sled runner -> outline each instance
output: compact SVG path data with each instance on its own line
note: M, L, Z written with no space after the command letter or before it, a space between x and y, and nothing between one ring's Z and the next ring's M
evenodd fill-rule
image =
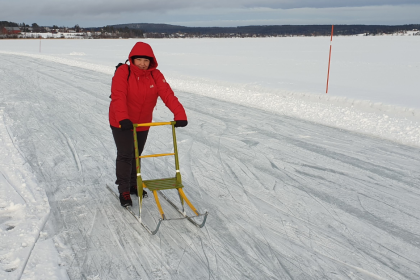
M183 190L184 186L183 186L179 169L179 164L175 128L176 121L169 122L160 122L150 123L134 124L133 134L134 138L137 178L137 189L139 204L139 211L138 216L136 215L130 206L125 207L130 214L134 216L137 220L149 233L153 235L157 233L162 222L163 221L186 219L199 228L202 228L205 224L208 214L207 210L204 214L199 213L186 196ZM174 153L157 154L140 156L137 147L137 138L136 127L147 126L161 126L163 125L171 125L172 127ZM140 164L140 158L161 157L163 156L174 156L175 160L175 177L149 180L143 180L141 175ZM160 216L159 220L154 230L151 230L147 225L143 223L141 218L142 210L143 197L142 193L144 188L148 188L153 193ZM159 200L159 194L174 208L184 217L178 218L167 218ZM180 208L164 194L164 190L176 189L180 199ZM194 216L188 216L184 206L185 202L194 213ZM203 216L203 220L201 223L197 223L194 218ZM108 189L118 198L117 194L107 185Z

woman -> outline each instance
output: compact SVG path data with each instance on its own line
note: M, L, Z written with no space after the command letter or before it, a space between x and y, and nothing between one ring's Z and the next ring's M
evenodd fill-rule
M109 111L109 119L115 143L117 148L116 169L116 183L118 186L120 203L123 207L132 206L132 202L130 194L137 194L136 177L136 168L134 152L133 123L147 123L152 122L152 114L157 102L157 98L160 97L173 114L176 122L176 127L185 127L188 123L186 114L182 105L178 100L171 88L160 71L156 69L158 64L151 47L147 43L139 42L134 45L129 55L130 64L118 67L112 80L111 93L111 100ZM142 153L148 134L149 127L137 127L138 146L139 154ZM147 194L144 190L143 197Z

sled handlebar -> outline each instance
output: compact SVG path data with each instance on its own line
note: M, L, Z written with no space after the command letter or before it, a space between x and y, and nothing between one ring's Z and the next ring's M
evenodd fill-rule
M172 121L168 122L157 122L147 123L133 124L134 127L138 127L153 126L171 125L176 124L176 122L177 121ZM121 125L118 127L121 128Z
M167 125L171 125L176 123L176 121L173 121L169 122L156 122L148 123L134 124L134 127L138 127L151 126L158 126Z

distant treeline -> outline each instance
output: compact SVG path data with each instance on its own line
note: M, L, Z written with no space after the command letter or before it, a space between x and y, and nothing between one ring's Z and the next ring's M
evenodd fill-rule
M56 24L51 27L43 26L33 23L31 26L24 23L17 23L5 21L0 21L0 35L3 31L3 38L14 37L19 38L18 34L9 35L4 35L7 30L2 27L18 27L23 32L79 32L84 33L86 38L167 38L190 37L256 37L279 36L329 36L331 32L331 25L271 25L249 26L227 27L192 27L164 24L134 23L83 28L77 24L73 27L58 27ZM354 35L359 34L374 35L402 33L413 30L420 30L420 24L411 24L407 25L334 25L334 35Z
M126 26L122 27L108 25L100 28L90 28L93 30L102 32L101 37L105 38L109 37L109 34L113 34L117 37L128 38L142 38L144 37L143 30L139 29L130 28Z
M30 25L23 23L18 23L6 21L0 21L0 39L5 38L36 38L31 36L31 33L78 33L77 36L87 38L144 38L143 31L140 29L131 29L127 27L116 27L108 25L103 27L86 28L82 28L77 24L73 27L68 27L62 26L60 27L56 25L50 26L40 26L36 23L33 23ZM6 29L9 28L17 28L19 29L11 31ZM24 36L20 35L25 32Z
M171 34L181 33L195 35L209 35L213 36L218 35L226 35L230 34L240 35L273 36L328 36L331 32L331 25L273 25L251 26L227 27L189 27L164 24L130 23L132 24L127 24L113 25L113 27L118 28L141 29L144 33ZM371 35L388 34L416 29L420 30L420 24L412 24L408 25L397 25L393 26L383 25L334 25L334 35L346 35L367 34Z
M6 21L0 21L0 29L4 27L18 27L19 25L17 23Z

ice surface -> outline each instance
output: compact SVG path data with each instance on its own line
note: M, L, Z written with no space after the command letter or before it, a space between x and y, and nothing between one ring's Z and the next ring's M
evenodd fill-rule
M419 108L416 81L398 75L418 75L418 54L412 51L418 42L416 37L383 38L343 37L334 41L334 52L342 43L347 49L341 56L348 68L335 67L347 73L354 82L352 90L348 90L344 76L332 76L331 93L326 96L314 70L322 68L324 80L328 48L321 38L287 38L252 40L148 40L154 48L164 74L174 87L187 112L190 125L177 131L181 170L186 193L201 212L207 210L211 213L204 229L198 229L185 221L164 223L157 236L149 236L104 188L114 182L115 148L107 120L110 80L116 64L124 59L134 40L43 40L41 56L38 52L39 40L0 40L0 159L0 279L116 279L420 279L420 205L420 155L417 111L408 107ZM144 154L171 152L171 133L167 128L152 128ZM173 176L172 158L143 160L142 172L146 179ZM371 59L362 74L376 68L384 84L378 84L378 79L357 79L360 72L354 71L367 59ZM150 223L156 222L157 211L151 198L145 201L145 220ZM159 101L154 117L155 121L172 120L171 114ZM396 56L374 55L389 52L402 45L407 51ZM397 95L389 96L395 80L404 81ZM363 44L368 53L351 54L357 44ZM281 72L273 72L279 61L284 61ZM285 48L279 57L273 56L278 46ZM363 88L367 91L362 99L354 94ZM403 68L410 60L413 67L405 72ZM390 102L398 95L402 103ZM256 57L260 67L252 67ZM178 215L167 208L168 215ZM259 58L268 61L265 67ZM319 52L307 51L319 47Z
M1 142L0 151L0 241L0 279L19 279L23 272L37 240L40 232L47 220L50 211L47 197L44 190L38 187L35 177L32 170L16 144L17 140L10 131L6 124L9 121L4 119L4 109L0 108L0 138Z

